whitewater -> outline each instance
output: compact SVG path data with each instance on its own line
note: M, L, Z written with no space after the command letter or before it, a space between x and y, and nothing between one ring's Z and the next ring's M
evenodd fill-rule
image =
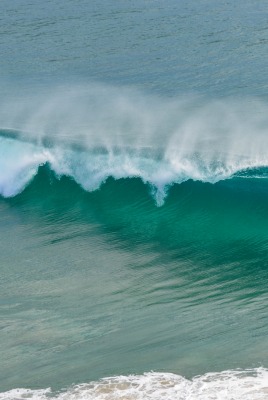
M37 173L39 166L48 164L58 177L69 176L87 191L97 190L110 176L116 179L137 177L151 186L151 191L158 205L162 205L171 185L191 180L213 183L239 175L245 176L266 177L265 169L268 165L267 143L268 107L265 103L255 99L234 99L208 100L201 98L176 98L171 100L150 96L133 90L95 85L59 88L42 95L33 95L18 102L16 98L6 99L0 109L1 131L1 161L0 191L3 196L13 196L21 192Z
M98 382L92 382L75 386L64 392L58 393L53 395L50 388L43 390L16 389L0 394L0 400L14 400L25 399L44 400L48 399L67 400L85 399L90 400L96 399L103 400L114 400L118 399L131 400L171 400L175 399L182 400L222 400L227 399L238 400L242 399L247 400L268 399L268 371L264 369L260 368L255 370L235 371L226 371L219 373L209 373L203 376L194 377L191 381L180 376L169 373L147 373L141 376L122 376L105 378Z

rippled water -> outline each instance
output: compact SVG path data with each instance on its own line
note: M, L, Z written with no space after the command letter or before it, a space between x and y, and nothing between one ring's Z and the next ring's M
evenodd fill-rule
M2 0L0 4L0 272L0 399L175 399L268 399L267 359L268 171L267 128L267 4L256 1L123 1L38 1Z

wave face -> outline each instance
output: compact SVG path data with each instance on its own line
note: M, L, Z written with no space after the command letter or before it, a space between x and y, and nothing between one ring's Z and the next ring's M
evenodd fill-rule
M23 399L44 400L48 399L59 400L74 400L78 399L97 400L116 400L120 399L137 400L171 400L175 399L182 400L224 400L228 399L239 400L256 400L267 399L268 393L268 371L264 369L260 368L255 370L226 371L218 373L210 373L187 380L181 376L169 373L148 373L138 376L121 376L102 379L101 381L78 385L71 388L68 391L53 395L50 389L41 390L19 389L15 389L5 393L0 394L0 400L16 400Z
M268 2L256 0L231 1L145 0L92 1L82 0L18 1L0 0L0 347L0 399L71 400L90 399L193 399L220 400L267 398L268 300L268 171L267 20Z
M109 176L116 179L137 177L150 185L157 204L162 205L167 194L168 188L175 183L181 183L190 179L197 181L214 183L237 175L263 177L267 175L264 168L268 166L267 105L254 99L239 101L232 99L210 101L198 98L174 99L162 99L123 89L92 85L87 87L78 87L60 88L37 97L30 96L22 101L13 98L5 101L0 108L0 118L2 127L0 147L1 157L0 193L6 197L20 193L36 174L39 166L47 163L59 178L64 175L73 179L87 191L97 190Z
M77 86L57 88L42 94L25 96L23 100L11 96L1 100L0 113L1 128L0 137L0 233L1 294L5 300L1 307L3 314L0 327L1 391L23 387L34 388L52 387L53 391L20 389L2 394L2 398L59 398L129 399L218 398L266 398L267 369L245 370L250 367L267 366L267 350L268 204L267 104L255 99L225 99L214 101L198 98L171 99L154 97L125 89L91 85L82 88ZM145 371L172 371L180 375L156 373L141 375ZM89 380L93 382L58 392L62 388ZM222 371L229 372L204 374L208 371ZM104 376L117 376L99 381ZM188 380L181 376L196 377Z

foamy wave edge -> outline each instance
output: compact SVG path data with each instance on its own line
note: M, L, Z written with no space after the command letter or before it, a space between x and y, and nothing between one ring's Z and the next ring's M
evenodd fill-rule
M231 178L242 171L243 178L248 176L243 171L268 167L268 137L267 133L268 119L268 104L260 99L252 98L242 99L234 98L210 99L184 95L174 98L159 97L132 89L85 82L83 85L68 84L57 87L49 87L43 92L22 90L20 97L11 87L10 92L0 100L0 195L4 197L14 196L24 190L38 172L39 166L47 164L58 177L67 176L74 180L86 191L95 191L110 177L118 179L135 177L150 185L152 193L157 205L163 205L170 186L190 180L213 183Z
M67 176L74 180L85 190L90 192L98 189L110 177L116 179L139 178L146 184L150 185L152 194L158 206L163 205L170 186L190 180L213 183L234 177L247 177L246 171L256 170L254 177L267 177L268 158L249 159L244 157L239 157L235 159L220 160L196 153L181 157L178 153L171 154L159 153L149 149L135 148L131 149L122 147L118 149L90 148L78 151L64 146L54 146L49 148L30 142L25 142L8 138L0 137L0 195L4 197L11 197L21 193L37 174L40 166L47 164L57 177ZM258 175L258 168L265 168L265 174ZM252 173L248 175L253 178Z
M25 389L21 388L8 391L0 394L0 400L18 400L22 399L45 400L49 399L62 400L94 399L97 400L141 400L145 399L162 400L213 400L243 400L268 399L268 369L262 368L254 368L256 369L236 370L229 370L221 372L212 372L199 376L197 376L190 380L178 375L170 373L160 373L152 372L141 375L119 376L104 378L100 380L73 386L64 391L53 393L50 388L37 390Z

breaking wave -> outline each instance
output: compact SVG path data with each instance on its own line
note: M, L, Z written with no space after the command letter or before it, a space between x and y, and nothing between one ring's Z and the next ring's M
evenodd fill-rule
M0 132L0 194L5 197L15 196L23 190L37 173L41 165L48 164L57 177L67 176L73 179L85 190L92 191L97 189L110 177L116 179L137 177L150 186L157 204L162 205L171 185L189 180L214 183L233 177L267 177L268 157L268 106L259 100L249 99L241 101L230 99L210 101L198 98L162 99L124 89L93 85L83 87L59 88L42 95L6 99L0 106L0 119L2 128Z

